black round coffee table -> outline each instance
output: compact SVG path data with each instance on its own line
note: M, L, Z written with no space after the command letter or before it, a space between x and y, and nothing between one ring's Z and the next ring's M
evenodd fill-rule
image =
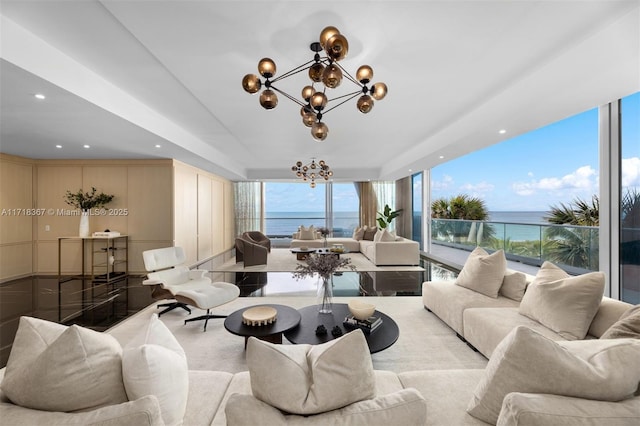
M248 338L252 336L273 343L282 343L282 333L299 325L301 318L301 314L293 308L287 306L275 304L263 304L261 305L249 306L236 311L229 315L224 322L224 326L230 333L245 337L245 350ZM242 321L242 313L246 310L256 306L267 306L275 308L277 312L277 316L275 322L266 325L254 326L245 325Z
M337 304L333 303L332 314L319 314L317 305L308 306L303 308L298 311L301 315L301 319L298 326L289 330L284 333L285 337L291 342L295 344L318 344L327 342L336 338L330 333L334 326L338 326L345 333L353 330L344 327L343 322L346 316L350 314L347 304ZM375 311L373 316L380 316L383 321L381 326L369 334L364 333L366 339L369 347L370 353L375 353L383 350L389 347L395 343L399 336L399 328L394 320L382 312ZM321 324L327 329L327 335L317 336L315 333L316 327Z

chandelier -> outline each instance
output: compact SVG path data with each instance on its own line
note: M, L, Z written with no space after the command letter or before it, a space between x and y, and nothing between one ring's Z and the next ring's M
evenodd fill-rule
M311 188L315 188L316 186L315 180L323 178L327 182L333 173L323 159L316 163L314 157L310 164L303 165L302 161L297 161L295 165L291 169L296 175L299 178L306 182L306 181L310 180L310 184Z
M255 73L245 75L242 81L242 85L245 91L251 94L257 93L264 85L264 89L259 98L261 106L268 110L275 108L278 102L277 92L301 106L302 121L305 126L310 127L313 138L319 141L326 139L328 132L328 127L322 120L327 113L354 98L359 97L356 104L358 110L366 115L374 107L374 100L382 100L387 95L387 86L383 83L375 83L368 86L373 76L373 69L367 65L362 65L357 69L355 78L344 69L339 63L347 55L349 46L346 38L334 26L328 26L320 32L319 42L311 43L310 48L314 53L313 59L275 78L276 70L275 62L269 58L262 58L258 64L258 70L261 76L265 78L264 84ZM304 86L301 92L302 100L290 95L274 86L275 83L307 69L311 84ZM359 88L354 91L328 99L327 89L336 89L343 82L343 77ZM319 88L314 87L316 83L322 83L323 87ZM324 49L326 56L321 56L320 52Z

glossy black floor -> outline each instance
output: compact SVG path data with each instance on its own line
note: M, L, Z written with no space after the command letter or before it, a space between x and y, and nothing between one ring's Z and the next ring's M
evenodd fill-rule
M66 324L77 324L101 331L112 326L154 302L150 293L150 288L142 285L143 276L131 276L110 284L92 284L87 280L73 280L59 283L57 276L34 276L0 284L0 367L5 367L18 325L20 316L30 316ZM421 294L421 285L423 281L435 279L453 280L457 272L424 259L422 265L426 270L407 272L393 271L361 273L353 272L338 274L333 277L334 296L413 296ZM290 273L233 273L224 275L224 281L236 283L240 288L242 297L285 296L313 296L316 291L317 279L294 280Z

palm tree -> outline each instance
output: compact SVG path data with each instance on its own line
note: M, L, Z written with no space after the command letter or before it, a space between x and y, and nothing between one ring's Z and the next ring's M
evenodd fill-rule
M475 224L467 221L483 221L488 219L488 212L485 204L482 199L475 197L471 197L465 194L459 194L448 199L444 198L440 198L433 201L431 205L431 217L435 219L456 219L460 221L434 221L433 233L437 236L449 238L459 242L467 237L475 226ZM483 226L482 239L490 238L493 234L493 230L488 226Z
M583 268L598 269L598 232L586 227L599 227L599 200L597 195L593 195L590 203L579 198L574 199L568 206L561 202L559 206L551 206L549 215L544 218L547 222L560 226L550 226L545 228L544 233L545 239L543 246L546 257L550 260L572 266ZM571 227L565 225L573 225L577 227Z

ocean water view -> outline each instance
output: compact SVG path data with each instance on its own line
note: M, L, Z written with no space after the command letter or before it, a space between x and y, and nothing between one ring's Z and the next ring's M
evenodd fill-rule
M489 213L489 222L507 223L504 230L499 230L498 235L506 235L514 241L536 240L540 238L540 226L523 226L524 224L533 225L542 225L547 224L543 218L547 213L543 211L497 211ZM276 236L289 236L297 231L298 227L302 225L307 226L313 225L317 228L325 226L325 213L320 212L266 212L265 228L267 235ZM335 236L350 236L354 229L358 226L359 218L358 212L334 212L333 227Z

